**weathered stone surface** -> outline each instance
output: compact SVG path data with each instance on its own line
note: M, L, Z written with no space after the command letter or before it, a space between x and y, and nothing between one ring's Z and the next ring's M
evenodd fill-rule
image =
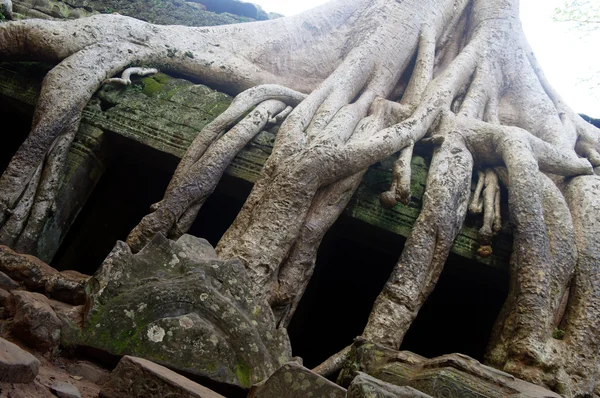
M9 298L11 295L12 294L8 291L4 289L0 288L0 306L4 307L6 302Z
M50 296L62 301L74 304L83 304L85 300L84 286L89 276L81 274L75 271L68 271L60 272L33 256L16 253L11 249L6 246L0 246L0 270L13 279L22 283L29 289L39 291L43 291Z
M44 296L40 294L23 291L14 291L11 297L12 305L14 316L11 326L11 333L30 346L44 353L53 353L59 345L60 341L61 327L61 322L51 307L48 299Z
M252 20L250 16L235 15L230 13L220 14L208 11L202 4L180 0L164 0L160 2L154 2L146 0L135 0L124 2L117 0L71 0L67 1L53 0L36 1L32 0L14 0L13 9L19 18L66 19L74 19L89 16L100 13L116 13L133 17L157 24L172 24L194 26L208 26L238 23ZM256 9L254 15L258 15Z
M78 389L73 385L69 383L58 381L54 383L49 387L54 394L60 398L81 398L81 395Z
M398 386L409 386L433 397L440 398L468 397L477 398L513 397L548 398L561 397L557 394L536 385L517 379L509 374L484 365L469 357L461 354L446 355L431 359L427 359L407 351L396 351L367 341L363 339L357 339L353 346L349 357L338 379L338 383L345 386L350 385L356 376L365 373L382 381Z
M133 255L126 244L119 241L88 286L89 311L86 316L84 332L79 341L71 342L97 348L116 355L136 355L166 365L171 368L206 377L216 381L245 388L266 378L291 357L291 350L285 329L276 329L272 312L267 303L254 300L249 289L250 282L242 265L236 261L223 262L217 259L206 241L186 234L175 243L158 234L141 252Z
M229 13L254 19L263 20L269 19L268 15L264 11L261 7L254 4L237 0L197 0L199 3L204 5L208 11L219 13Z
M222 398L222 396L164 367L144 359L128 356L124 356L110 375L109 379L104 385L100 393L100 398L123 398L134 397L157 398L169 397L188 398Z
M23 350L16 345L4 339L0 338L0 382L21 383L28 383L34 380L38 373L40 365L39 360L29 353Z
M16 289L20 287L20 285L7 275L3 272L0 272L0 288L9 291Z
M342 398L346 396L346 390L332 382L295 362L288 362L280 368L270 377L251 389L247 398L276 398L280 397L293 398L300 398L311 397L318 398L322 397L333 398Z
M359 372L348 388L347 398L431 398L431 396L423 393L413 388L406 386L397 386L387 383L361 372Z

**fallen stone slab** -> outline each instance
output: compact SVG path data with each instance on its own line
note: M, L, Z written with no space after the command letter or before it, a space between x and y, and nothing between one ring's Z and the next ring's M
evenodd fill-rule
M304 367L296 362L289 362L280 367L272 376L252 388L249 393L248 398L279 398L283 397L290 398L321 397L334 398L342 398L346 397L346 390L338 385Z
M10 306L14 316L11 327L11 334L17 337L28 345L44 353L53 353L59 347L61 332L61 322L50 305L50 300L41 294L24 291L14 291L10 299L12 302Z
M19 383L28 383L34 380L38 373L40 365L39 360L29 353L23 350L16 345L4 339L0 338L0 382Z
M354 379L348 389L347 398L370 398L374 397L381 398L433 398L429 395L421 392L409 386L397 386L380 380L361 372Z
M144 359L130 356L124 356L109 377L108 381L104 385L100 393L100 398L127 398L131 397L160 398L171 396L182 398L224 398L223 396L172 371L167 368Z
M57 381L48 388L58 397L61 398L81 398L81 394L78 389L78 388L73 385L69 383Z

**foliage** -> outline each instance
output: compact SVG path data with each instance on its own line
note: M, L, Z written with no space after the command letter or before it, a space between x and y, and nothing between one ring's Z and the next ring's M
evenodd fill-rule
M565 331L557 327L557 328L554 329L553 334L553 338L555 339L562 340L564 337L566 333Z
M573 23L575 28L584 32L588 32L600 29L600 3L596 0L566 0L563 6L555 9L554 14L554 20L558 22L566 22Z

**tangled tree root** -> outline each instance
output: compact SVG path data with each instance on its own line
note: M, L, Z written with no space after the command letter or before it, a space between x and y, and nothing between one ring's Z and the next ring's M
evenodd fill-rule
M85 103L101 83L130 65L148 63L200 79L237 95L230 108L203 130L183 157L163 198L131 233L127 242L137 251L159 231L176 238L187 230L234 154L271 121L282 122L272 153L243 208L217 246L220 257L241 259L250 277L252 294L269 301L281 326L288 323L312 273L319 241L347 204L367 167L397 152L391 188L381 196L385 206L410 200L410 160L414 145L425 138L435 145L421 212L396 267L376 301L363 335L369 339L396 348L436 283L468 208L484 215L480 238L484 256L500 224L498 177L508 189L509 215L515 231L510 294L497 323L488 354L488 361L523 378L578 396L590 394L598 377L600 337L595 333L600 313L600 294L596 291L600 254L600 222L594 217L600 204L594 167L600 167L600 132L577 116L549 86L528 47L518 21L517 0L345 1L339 0L300 16L258 24L204 29L152 25L119 16L100 16L64 23L25 21L0 24L0 57L27 57L31 52L38 58L60 63L46 77L31 134L0 179L0 241L32 249L44 220L50 212L61 168ZM476 196L468 206L473 169L481 170ZM566 333L560 342L551 337L557 321ZM118 82L128 84L129 69ZM566 310L560 308L569 286ZM584 362L587 375L578 369Z

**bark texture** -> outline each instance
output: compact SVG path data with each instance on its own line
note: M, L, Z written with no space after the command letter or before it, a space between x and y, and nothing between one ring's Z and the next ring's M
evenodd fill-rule
M175 238L185 232L236 152L268 123L281 123L273 152L240 213L216 248L223 259L241 259L251 280L252 293L269 301L281 326L288 323L312 274L318 245L354 192L366 168L387 156L398 152L392 187L380 197L385 207L410 200L410 158L416 142L426 139L435 145L422 211L390 279L376 301L363 336L396 349L425 300L434 287L468 210L483 214L480 255L490 254L492 236L499 226L500 180L508 189L509 212L514 231L510 295L497 322L487 358L492 365L534 382L548 386L569 397L590 395L598 380L600 299L599 267L600 181L592 172L600 165L600 132L576 115L549 86L526 41L518 17L518 0L337 0L294 17L240 25L205 28L153 25L118 15L104 15L67 22L19 21L0 25L0 57L51 61L58 64L46 77L30 135L0 179L0 241L25 251L35 243L43 220L51 210L63 160L86 102L103 81L125 69L121 83L127 83L131 65L147 66L194 77L237 96L230 108L198 135L179 166L164 197L129 235L128 244L138 251L159 232ZM473 171L480 176L475 198L469 198ZM552 337L556 326L565 332L561 340Z

